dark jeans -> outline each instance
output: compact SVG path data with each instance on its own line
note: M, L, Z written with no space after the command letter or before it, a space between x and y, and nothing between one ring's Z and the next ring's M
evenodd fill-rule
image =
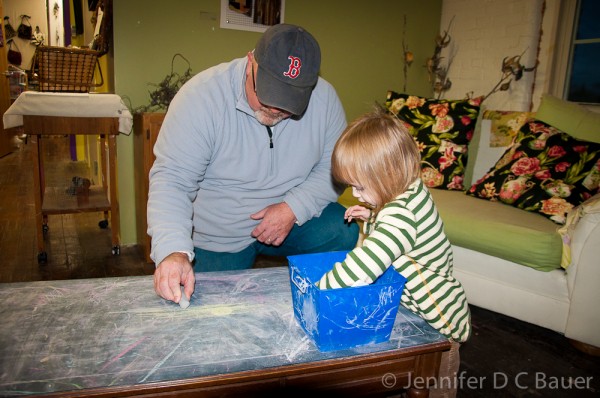
M309 220L301 226L295 225L283 243L277 247L263 244L257 241L239 252L235 253L207 251L196 247L194 250L195 256L194 270L198 272L247 269L252 267L257 255L276 256L282 256L333 251L351 250L355 247L358 237L358 225L354 222L347 224L344 219L345 208L338 203L331 203L323 211L320 216Z

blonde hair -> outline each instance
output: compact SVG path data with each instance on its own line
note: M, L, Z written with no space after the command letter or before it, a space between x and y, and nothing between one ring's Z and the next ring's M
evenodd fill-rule
M377 107L376 110L358 117L344 131L336 143L332 156L332 175L339 182L368 189L377 201L376 211L402 193L420 176L420 154L414 139L400 120Z

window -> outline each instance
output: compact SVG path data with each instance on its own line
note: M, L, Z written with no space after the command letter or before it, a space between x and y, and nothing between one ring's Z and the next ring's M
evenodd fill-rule
M600 25L598 21L600 14L600 3L596 0L579 0L576 9L570 49L568 71L565 80L565 99L576 102L600 104L600 59Z

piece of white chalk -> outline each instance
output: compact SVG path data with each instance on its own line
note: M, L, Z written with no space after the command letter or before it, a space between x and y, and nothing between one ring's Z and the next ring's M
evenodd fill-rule
M184 292L184 288L185 287L181 286L181 298L179 302L179 306L183 309L185 309L189 307L190 303Z

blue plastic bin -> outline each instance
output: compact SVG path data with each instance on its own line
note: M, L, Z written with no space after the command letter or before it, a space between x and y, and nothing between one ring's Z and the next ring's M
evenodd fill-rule
M322 290L315 286L316 282L338 262L344 261L347 252L344 251L288 256L291 289L295 318L320 351L328 351L345 349L363 345L388 341L392 331L406 279L391 267L371 285L358 287Z

